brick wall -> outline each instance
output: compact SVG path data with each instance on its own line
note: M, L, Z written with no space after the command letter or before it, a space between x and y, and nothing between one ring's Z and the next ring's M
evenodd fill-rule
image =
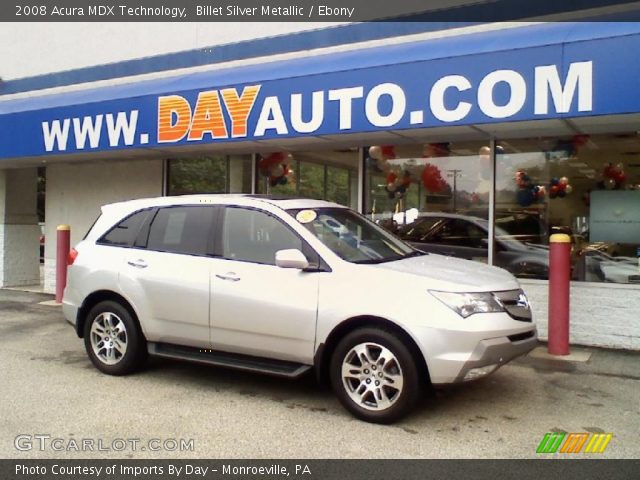
M603 283L582 283L574 282L571 287L570 326L570 344L627 349L640 350L640 286ZM544 340L548 339L548 283L543 281L520 281L532 304L540 338Z

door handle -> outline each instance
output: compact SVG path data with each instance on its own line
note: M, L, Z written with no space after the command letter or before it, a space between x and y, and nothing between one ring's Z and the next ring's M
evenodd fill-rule
M137 268L147 268L147 266L148 266L144 260L140 259L137 260L133 261L131 261L131 260L127 262L128 265Z
M236 282L240 280L239 276L233 272L229 272L225 274L216 274L216 277L223 280L231 281Z

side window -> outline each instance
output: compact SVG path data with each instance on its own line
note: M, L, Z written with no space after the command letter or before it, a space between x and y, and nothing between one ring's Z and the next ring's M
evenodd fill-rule
M438 217L434 218L428 218L420 219L413 223L408 225L401 230L401 238L405 239L405 240L418 242L426 238L428 242L429 235L427 236L442 219Z
M208 206L186 206L182 207L173 207L161 208L157 213L150 228L147 249L152 250L183 254L200 255L206 254L209 238L211 234L211 227L213 215L213 209Z
M287 249L297 249L302 250L302 239L278 219L261 211L232 207L226 209L224 217L222 245L224 258L271 265L275 265L275 254L278 250Z
M152 210L147 209L135 213L124 219L99 239L97 243L105 245L122 246L132 246L134 243L137 236Z
M482 247L481 238L486 238L486 234L479 228L472 223L462 220L457 219L449 221L440 231L442 243L450 245L478 248Z

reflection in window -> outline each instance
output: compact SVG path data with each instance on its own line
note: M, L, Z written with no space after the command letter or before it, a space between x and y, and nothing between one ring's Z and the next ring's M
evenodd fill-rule
M327 182L325 175L325 166L306 162L299 162L298 166L299 170L299 187L298 194L306 198L321 199L325 199L325 190Z
M358 148L336 151L298 152L287 153L281 152L266 153L259 157L257 164L258 174L258 193L292 196L326 200L355 208L357 207L357 187Z
M357 263L380 263L397 260L405 257L421 255L379 227L373 224L363 217L348 209L340 208L321 208L312 210L305 210L301 213L310 214L308 219L301 224L307 229L338 256L347 261ZM299 221L300 210L289 210L288 212Z
M133 246L134 243L142 227L152 210L151 209L147 209L135 213L123 220L103 236L97 243L116 246Z
M295 249L302 250L302 240L290 229L279 220L266 213L255 210L240 208L226 208L223 225L223 257L229 259L271 265L275 265L275 255L278 250L289 249Z
M489 176L491 163L488 146L475 142L431 143L413 145L385 146L372 146L367 150L365 211L371 219L423 250L483 261L487 259L488 229L476 227L477 222L485 221L488 217L489 192L491 187ZM475 247L473 251L455 248L455 246L467 247L471 244ZM447 229L457 228L458 234L452 235Z
M640 283L638 260L640 238L640 176L629 159L640 150L640 142L635 134L601 135L510 140L499 142L502 148L496 157L496 225L506 231L511 244L518 245L523 253L520 261L509 270L520 275L518 268L537 256L545 258L548 254L548 235L554 233L566 233L572 237L572 276L574 280L625 283Z
M170 207L159 209L150 227L147 248L151 250L183 254L202 255L206 254L209 237L211 233L212 208L208 206L186 206L182 207Z
M200 158L178 159L170 159L167 163L167 195L201 194L212 193L251 193L252 164L250 155L240 156L209 156Z

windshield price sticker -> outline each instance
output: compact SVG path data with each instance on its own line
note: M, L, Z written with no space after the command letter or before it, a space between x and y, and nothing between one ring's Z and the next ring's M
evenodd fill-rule
M306 224L314 221L317 217L317 215L315 211L311 210L301 210L296 216L296 220L300 223L302 224Z

